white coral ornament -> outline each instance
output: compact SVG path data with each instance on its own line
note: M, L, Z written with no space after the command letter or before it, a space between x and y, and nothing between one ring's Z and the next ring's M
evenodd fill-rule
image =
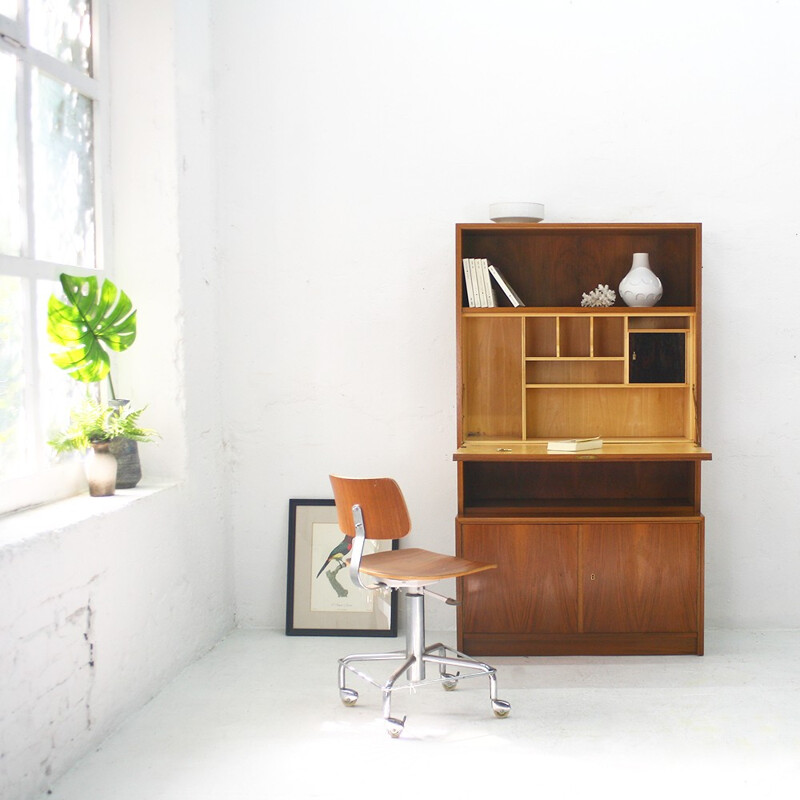
M582 307L607 307L611 306L615 303L616 297L615 291L610 289L608 285L599 284L597 288L588 293L583 293L581 304Z

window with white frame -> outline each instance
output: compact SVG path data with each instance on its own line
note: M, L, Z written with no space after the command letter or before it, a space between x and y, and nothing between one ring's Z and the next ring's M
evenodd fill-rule
M58 274L90 275L101 267L102 249L98 164L98 105L101 87L96 68L96 0L0 0L0 513L73 493L75 485L74 465L57 465L45 442L56 428L65 424L70 406L88 389L52 364L46 329L46 304L51 293L60 293Z

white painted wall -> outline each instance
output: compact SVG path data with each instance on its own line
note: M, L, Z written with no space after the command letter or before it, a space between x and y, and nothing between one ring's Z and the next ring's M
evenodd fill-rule
M138 306L138 341L115 365L116 388L138 404L150 404L146 420L164 435L161 444L141 446L145 485L166 477L174 486L126 504L123 497L75 500L62 507L0 521L0 798L34 798L184 667L215 644L234 625L234 602L219 382L218 273L215 255L213 146L208 3L197 0L109 0L110 37L100 55L110 57L113 101L99 110L110 117L116 239L112 258L116 279Z
M671 2L484 0L215 2L220 258L225 277L224 375L239 622L278 628L283 623L288 499L330 496L327 473L396 475L405 489L421 542L451 552L455 509L454 223L486 220L489 201L520 198L544 203L548 221L701 221L704 225L704 442L715 454L704 470L704 510L707 516L707 621L710 626L799 627L798 463L798 261L800 254L800 116L798 112L800 4L733 0L679 0ZM451 611L433 606L432 622L453 625Z

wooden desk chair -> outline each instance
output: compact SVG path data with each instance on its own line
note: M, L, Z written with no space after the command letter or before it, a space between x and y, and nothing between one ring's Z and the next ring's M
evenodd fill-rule
M346 686L346 674L349 670L383 691L383 715L389 734L396 739L402 732L406 721L391 716L391 694L397 689L417 686L425 680L426 664L437 665L439 672L438 681L448 690L454 689L461 678L483 674L488 677L492 709L497 717L506 717L510 711L510 703L497 699L496 669L440 643L425 646L424 595L429 595L453 605L455 601L426 589L429 585L441 580L460 577L497 567L493 564L472 561L415 548L386 551L364 555L364 546L367 539L395 540L405 536L411 531L411 522L402 492L396 482L390 478L352 479L330 475L339 524L343 533L353 538L349 569L353 583L368 590L403 589L407 594L406 651L350 655L339 660L339 696L345 705L353 706L358 698L358 692ZM384 683L379 683L353 666L355 662L401 660L401 664ZM395 685L405 672L409 684ZM461 669L472 671L469 675L461 675Z

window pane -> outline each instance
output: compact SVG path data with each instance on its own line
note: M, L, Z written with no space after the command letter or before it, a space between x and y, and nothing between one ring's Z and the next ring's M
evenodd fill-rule
M20 279L0 275L0 480L23 474L26 470L27 455L25 443L27 435L24 410L24 371L23 367L24 347L23 341L25 297Z
M91 9L89 0L29 0L29 33L32 46L88 74L90 70L91 22Z
M21 255L21 213L19 189L18 137L17 133L16 58L12 55L0 51L0 252L12 255Z
M17 15L17 0L0 0L0 15L3 15L12 19L16 19Z
M33 150L35 238L34 247L36 259L88 267L94 267L94 183L93 178L92 101L71 87L36 71L33 83Z

